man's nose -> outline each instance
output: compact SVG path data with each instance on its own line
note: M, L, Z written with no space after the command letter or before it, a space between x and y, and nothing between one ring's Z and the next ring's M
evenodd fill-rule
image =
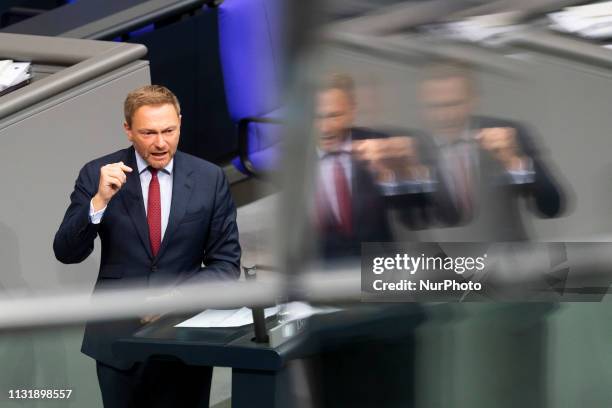
M163 135L164 134L158 133L155 138L154 143L155 147L161 148L165 146L166 142Z
M329 121L323 120L320 124L320 131L325 135L326 135L331 132L333 127Z

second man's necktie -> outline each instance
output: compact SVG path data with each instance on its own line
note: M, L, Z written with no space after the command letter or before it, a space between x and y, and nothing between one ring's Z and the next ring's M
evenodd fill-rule
M339 226L342 232L349 236L352 232L352 213L351 194L349 184L342 165L339 160L335 160L334 163L333 174L335 187L336 191L339 215Z

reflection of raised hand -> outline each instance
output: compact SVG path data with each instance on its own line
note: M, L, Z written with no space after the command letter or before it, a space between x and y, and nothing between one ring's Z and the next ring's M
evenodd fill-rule
M352 146L353 153L357 159L366 162L370 170L375 174L377 181L382 182L397 180L415 179L417 174L423 171L418 169L423 166L420 164L417 151L417 142L414 138L406 136L395 136L393 137L353 141Z
M352 143L353 152L358 159L366 161L375 161L395 159L414 160L416 157L416 142L412 137L402 136L395 136L393 137L374 139L369 139L354 141Z
M121 188L126 182L127 178L126 174L133 170L122 162L117 163L108 164L100 168L100 178L97 192L92 201L95 211L105 208L112 198Z
M482 149L487 151L504 166L507 171L515 171L523 169L525 157L523 155L517 142L516 129L509 127L500 127L496 128L485 128L481 130L476 137Z

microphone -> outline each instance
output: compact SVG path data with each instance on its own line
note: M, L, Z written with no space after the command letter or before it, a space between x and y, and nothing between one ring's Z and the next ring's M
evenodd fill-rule
M269 337L266 330L264 309L261 307L251 307L254 325L254 329L255 337L253 340L257 343L269 343ZM257 265L251 266L243 266L244 271L246 280L255 280L257 272Z

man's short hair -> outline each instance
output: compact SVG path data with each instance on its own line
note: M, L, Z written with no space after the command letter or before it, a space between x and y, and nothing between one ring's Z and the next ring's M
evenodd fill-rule
M168 104L173 105L178 115L180 115L180 105L177 97L166 87L159 85L147 85L138 88L130 92L127 96L124 102L124 114L126 123L131 126L134 113L142 106L156 106Z
M333 73L324 78L318 91L339 90L345 93L348 97L351 103L355 103L355 86L353 78L349 74L343 73Z

